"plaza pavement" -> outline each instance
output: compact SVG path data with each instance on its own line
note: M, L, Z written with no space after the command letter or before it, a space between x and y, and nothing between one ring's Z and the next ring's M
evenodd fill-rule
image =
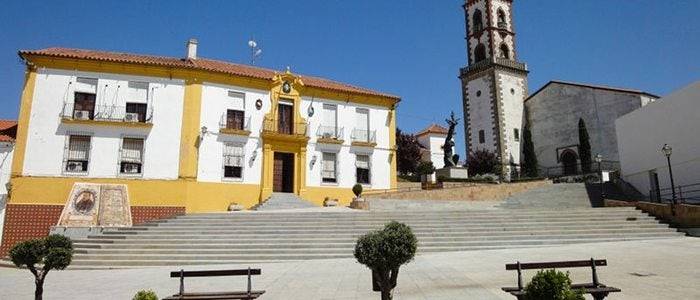
M441 253L421 255L401 269L394 299L516 299L500 290L502 286L516 285L516 272L504 270L504 264L517 261L542 261L587 259L591 257L608 259L609 266L599 268L599 276L602 283L621 288L624 292L611 295L608 299L700 299L700 238L673 238L660 240L583 244L553 247ZM379 299L379 294L371 292L370 271L352 259L334 259L256 264L251 266L262 268L262 275L254 277L253 288L267 290L261 299ZM153 289L161 298L174 294L178 289L178 278L170 279L168 273L178 267L160 267L137 269L52 271L46 278L44 298L49 300L72 299L130 299L139 289ZM0 267L0 299L33 299L33 276L27 271ZM187 291L225 291L246 289L245 278L213 277L190 279L185 281ZM590 269L571 269L574 282L590 281ZM187 267L187 269L212 269L245 268L249 265L220 265L216 266ZM527 272L528 278L535 272Z

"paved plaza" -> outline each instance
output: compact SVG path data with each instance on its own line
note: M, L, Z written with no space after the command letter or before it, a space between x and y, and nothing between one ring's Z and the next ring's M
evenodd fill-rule
M622 293L611 295L608 299L700 299L700 290L697 285L700 274L700 238L675 238L659 240L585 244L540 248L455 252L420 255L411 263L401 268L395 299L515 299L499 289L503 286L515 285L515 272L504 270L504 264L516 261L542 261L586 259L591 257L608 259L609 266L600 268L599 276L602 282L623 289ZM253 287L268 291L261 299L378 299L379 295L371 291L369 270L352 259L333 259L259 264L251 266L263 268L263 275L253 279ZM56 271L49 274L45 286L45 299L130 299L139 289L153 289L161 298L176 293L179 280L168 278L168 272L178 267L159 267L155 268L100 270L76 270ZM27 271L0 267L0 294L2 299L33 299L33 276ZM245 278L193 278L186 281L186 289L192 291L215 291L240 290L245 288ZM572 279L579 282L590 280L590 269L572 269ZM244 268L248 265L220 265L216 266L188 267L186 269L211 269Z

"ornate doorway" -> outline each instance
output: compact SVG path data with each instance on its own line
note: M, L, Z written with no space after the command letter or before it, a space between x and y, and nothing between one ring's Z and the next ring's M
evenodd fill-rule
M293 192L294 186L294 155L290 153L285 153L276 152L274 155L273 184L273 192L282 192L289 193Z

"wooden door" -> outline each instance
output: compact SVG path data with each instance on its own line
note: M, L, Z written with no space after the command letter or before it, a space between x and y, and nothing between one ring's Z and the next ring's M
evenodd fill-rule
M273 184L273 192L282 192L289 193L293 192L294 184L294 158L293 154L289 153L275 153L274 156Z
M273 192L283 192L284 171L283 173L284 163L283 156L279 153L275 153L274 158L273 182Z

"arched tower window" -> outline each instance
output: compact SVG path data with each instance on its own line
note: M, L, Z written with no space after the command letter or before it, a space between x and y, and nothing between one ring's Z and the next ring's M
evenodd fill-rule
M472 25L473 31L475 33L483 30L482 14L480 10L479 11L478 9L474 12L472 21L473 27Z
M484 45L482 44L480 44L476 46L474 53L474 60L475 62L479 62L485 59L486 59L486 49Z
M500 56L501 58L510 59L510 51L509 47L505 44L502 44L500 47Z
M499 8L497 12L497 19L498 21L497 26L500 28L505 29L507 26L506 17L505 12L501 9Z

